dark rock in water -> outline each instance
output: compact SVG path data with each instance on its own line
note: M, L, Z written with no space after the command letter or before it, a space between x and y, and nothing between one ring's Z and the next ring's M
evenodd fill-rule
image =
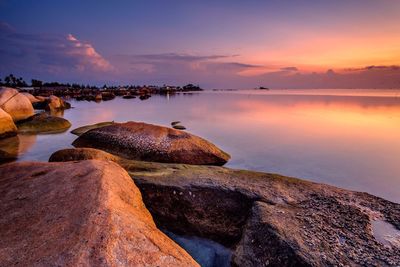
M110 92L102 92L102 99L103 101L107 101L111 100L115 98L115 94L114 94Z
M88 131L94 129L100 128L102 127L111 125L115 123L114 121L109 121L111 122L103 122L91 125L88 125L77 128L71 131L71 133L76 135L79 136Z
M173 121L172 123L171 121L171 126L173 126L177 125L181 123L181 121Z
M132 95L125 95L124 94L123 99L133 99L137 97L133 95Z
M140 192L125 170L113 162L90 160L79 162L57 163L41 163L35 162L13 163L0 166L0 237L0 266L164 266L199 266L187 253L157 228L150 214L143 203Z
M127 170L141 191L146 206L150 211L158 226L181 235L196 236L214 240L234 250L232 257L233 266L264 266L266 262L271 266L396 266L400 265L400 247L394 243L388 246L375 237L372 231L372 222L378 219L383 220L393 228L400 230L400 205L368 194L341 189L331 186L273 174L231 169L221 167L145 162L115 158L120 165ZM80 154L79 159L83 159L84 151L76 152L68 150L71 160L75 159L75 154ZM90 151L91 157L96 156L94 151ZM101 151L98 157L105 157Z
M67 120L63 118L51 116L45 113L41 113L33 116L25 120L21 121L17 123L18 131L21 133L49 133L62 132L66 130L71 127L71 123Z
M185 126L181 125L173 125L173 128L176 129L180 130L184 130L187 128Z
M140 95L139 98L141 100L146 100L150 98L152 96L150 95Z
M87 147L98 148L126 158L132 159L161 162L207 165L223 165L229 160L230 156L211 143L201 138L191 134L177 130L165 127L150 124L134 122L128 122L126 123L115 123L112 125L99 128L88 131L80 136L80 137L72 143L76 147Z

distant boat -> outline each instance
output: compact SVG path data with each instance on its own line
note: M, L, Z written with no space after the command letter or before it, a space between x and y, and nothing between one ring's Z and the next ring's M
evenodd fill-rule
M267 87L263 87L261 86L256 89L263 90L271 90Z

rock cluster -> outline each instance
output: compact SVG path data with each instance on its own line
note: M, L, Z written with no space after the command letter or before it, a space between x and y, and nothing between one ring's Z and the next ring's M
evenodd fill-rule
M221 167L155 163L129 160L112 156L101 151L97 153L99 159L111 158L127 170L141 191L144 202L152 214L157 225L179 234L200 236L214 240L232 249L233 253L232 264L236 266L393 266L400 265L400 247L384 245L375 238L371 225L374 220L383 220L400 230L400 205L365 193L349 191L331 186L309 182L298 179L272 174L230 169ZM73 149L61 151L52 156L52 160L85 160L85 148L76 151ZM89 149L90 158L96 158L96 150Z

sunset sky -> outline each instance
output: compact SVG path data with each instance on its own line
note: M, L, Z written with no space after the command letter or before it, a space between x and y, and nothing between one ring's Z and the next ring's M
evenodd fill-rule
M266 86L274 88L400 88L400 1L392 0L318 0L209 1L8 1L0 0L0 77L12 73L27 79L37 78L49 81L58 81L103 84L183 84L191 82L207 88L249 88L257 86Z

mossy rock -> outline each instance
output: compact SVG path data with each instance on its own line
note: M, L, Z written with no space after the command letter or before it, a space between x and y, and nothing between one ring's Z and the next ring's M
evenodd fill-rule
M83 126L75 129L71 131L72 134L76 134L74 135L80 136L90 130L100 128L102 127L111 125L115 123L116 122L113 121L109 122L103 122L95 124Z
M71 127L71 123L67 120L63 118L51 116L45 113L40 113L18 123L17 125L19 133L54 133L61 132L65 131Z

